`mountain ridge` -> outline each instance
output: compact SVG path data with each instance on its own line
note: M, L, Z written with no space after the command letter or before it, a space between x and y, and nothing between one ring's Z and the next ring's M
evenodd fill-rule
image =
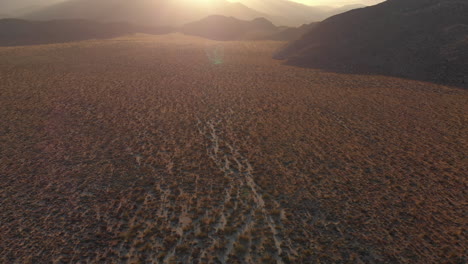
M239 3L233 3L223 0L211 0L210 5L202 6L192 1L184 0L163 0L159 1L145 0L126 1L122 0L102 0L98 2L91 0L69 0L28 14L23 18L33 20L68 19L83 19L94 20L102 22L118 22L123 21L135 24L149 26L180 26L187 23L198 20L210 15L215 14L238 17L240 19L253 19L257 17L268 16Z
M278 26L299 26L322 20L336 14L359 6L353 5L336 8L325 6L310 6L286 0L241 0L237 2L230 2L226 0L207 0L203 3L189 0L136 0L132 1L118 0L68 0L37 9L26 13L20 18L32 20L71 19L81 19L94 20L102 22L128 22L134 24L150 26L180 26L213 15L231 16L243 20L250 20L263 16Z

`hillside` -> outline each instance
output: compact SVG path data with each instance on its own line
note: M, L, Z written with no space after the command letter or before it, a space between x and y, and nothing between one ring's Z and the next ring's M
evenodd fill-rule
M276 33L269 35L266 39L272 40L285 41L293 41L301 38L313 28L317 26L319 22L313 22L315 23L305 24L299 27L292 27L283 29Z
M104 39L138 33L153 34L165 34L177 31L188 35L192 35L202 37L209 39L226 41L231 40L269 40L286 41L298 39L315 25L314 23L310 25L304 25L297 28L281 27L277 27L267 20L263 18L258 18L250 21L240 20L232 17L216 16L210 16L199 21L187 24L179 28L163 27L152 27L138 26L127 23L104 23L88 20L69 19L65 20L33 21L18 19L0 19L0 46L15 46L45 44L70 42L91 39Z
M263 18L258 18L251 21L240 20L232 17L219 16L215 15L214 16L210 16L199 21L184 25L180 30L183 34L198 36L215 40L237 40L260 39L264 39L273 34L277 33L279 29L269 21Z
M173 29L167 28L155 28L136 26L126 23L102 23L85 20L64 20L42 21L31 21L16 19L0 19L0 46L11 46L30 45L58 43L77 41L91 39L96 39L111 38L136 33L161 34L170 32Z
M423 0L413 1L391 0L378 5L352 11L335 16L322 22L301 39L293 42L276 54L275 58L286 59L288 64L309 67L313 67L342 72L373 74L384 74L462 86L467 86L468 82L468 19L468 2L459 0Z
M282 27L277 27L267 20L263 18L258 18L250 21L240 20L232 17L218 16L210 16L199 21L187 24L179 28L163 27L152 27L138 26L127 23L104 23L88 20L69 19L65 20L33 21L18 19L0 19L0 46L15 46L45 44L69 42L91 39L101 39L117 37L136 33L155 34L165 34L177 31L188 35L192 35L202 37L209 39L226 41L231 40L269 40L286 41L298 39L315 25L315 23L296 28Z
M107 22L118 22L123 21L137 25L158 26L176 26L195 21L211 15L216 14L235 17L239 19L252 19L266 16L266 15L251 9L239 3L231 3L225 0L207 0L203 5L196 1L186 0L136 0L132 1L122 0L69 0L37 11L29 14L24 18L36 20L65 19L84 19Z

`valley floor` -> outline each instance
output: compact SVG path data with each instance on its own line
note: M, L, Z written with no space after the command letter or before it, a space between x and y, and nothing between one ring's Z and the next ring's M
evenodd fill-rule
M285 66L270 57L284 42L218 42L178 35L153 36L137 35L109 40L0 49L0 263L466 263L466 239L467 183L466 179L467 91L433 84L380 76L345 75Z

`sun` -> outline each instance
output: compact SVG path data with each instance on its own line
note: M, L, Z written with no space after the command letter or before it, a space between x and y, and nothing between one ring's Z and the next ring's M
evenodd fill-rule
M211 6L215 4L213 3L217 1L216 0L177 0L182 3L196 4L200 6Z
M180 5L186 6L190 6L194 8L199 10L202 9L208 9L216 7L216 2L218 2L218 0L171 0Z

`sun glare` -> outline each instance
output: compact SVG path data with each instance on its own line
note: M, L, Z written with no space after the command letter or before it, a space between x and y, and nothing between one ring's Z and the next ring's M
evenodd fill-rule
M178 0L179 2L184 3L194 4L195 3L200 6L206 7L212 5L213 5L214 0L213 2L213 0Z

